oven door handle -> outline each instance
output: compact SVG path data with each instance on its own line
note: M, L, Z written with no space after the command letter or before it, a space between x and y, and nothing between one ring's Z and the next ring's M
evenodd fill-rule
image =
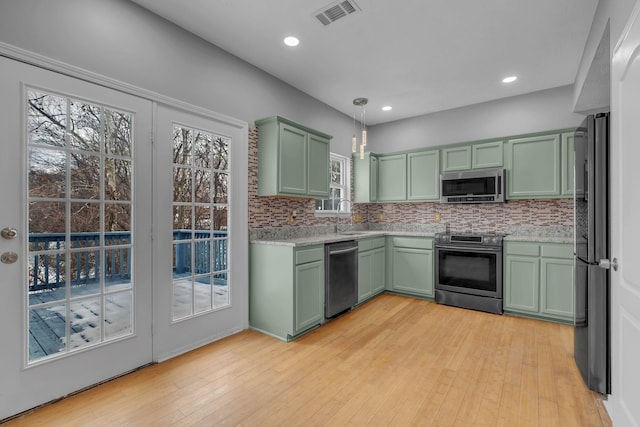
M479 247L458 246L450 245L436 245L434 249L439 249L452 250L470 252L496 253L502 252L502 248L493 247L491 248L479 246Z

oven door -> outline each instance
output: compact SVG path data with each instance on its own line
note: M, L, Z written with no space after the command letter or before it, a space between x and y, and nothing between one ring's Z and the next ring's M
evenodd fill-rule
M500 248L450 246L446 245L436 245L435 288L448 291L498 298L502 298L503 293L502 278L502 249Z

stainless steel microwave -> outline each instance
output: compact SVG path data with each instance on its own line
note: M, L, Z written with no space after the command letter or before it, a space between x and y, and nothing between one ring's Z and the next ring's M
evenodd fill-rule
M505 201L505 169L493 169L489 170L453 172L440 174L440 199L441 203L500 203Z

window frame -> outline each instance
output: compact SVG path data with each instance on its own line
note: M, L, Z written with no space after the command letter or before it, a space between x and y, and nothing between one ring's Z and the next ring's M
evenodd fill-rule
M336 185L331 182L331 178L329 183L330 191L334 188L341 188L343 196L341 200L348 200L348 203L342 203L342 208L339 215L341 217L349 217L352 211L351 194L351 169L350 158L336 153L330 153L329 168L329 173L331 174L332 161L339 161L344 169L340 172L344 182L340 185ZM338 217L338 210L325 210L315 208L315 217ZM330 200L330 199L317 199L323 201Z

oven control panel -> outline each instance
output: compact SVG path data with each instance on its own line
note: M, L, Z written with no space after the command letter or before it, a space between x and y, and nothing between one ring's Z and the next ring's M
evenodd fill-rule
M471 246L502 246L502 243L504 235L495 233L437 233L435 236L435 243L442 245Z

